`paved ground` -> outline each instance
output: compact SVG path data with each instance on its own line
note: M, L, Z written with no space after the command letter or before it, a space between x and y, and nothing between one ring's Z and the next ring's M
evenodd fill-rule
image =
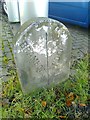
M3 78L4 81L7 81L8 80L10 76L9 69L15 69L15 65L12 51L13 49L13 38L15 35L15 34L19 28L20 27L20 23L9 23L8 20L7 16L3 14L2 13L2 9L0 9L0 36L1 34L0 39L0 78ZM65 24L69 30L72 37L72 62L73 64L73 61L78 60L84 57L85 53L86 55L88 51L88 30L85 28L80 27L78 26L67 24ZM2 65L2 60L4 61L8 61L8 64L7 65L3 63ZM6 60L7 59L9 60Z

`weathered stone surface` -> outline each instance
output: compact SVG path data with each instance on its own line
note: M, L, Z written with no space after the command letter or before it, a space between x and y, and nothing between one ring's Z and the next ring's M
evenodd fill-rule
M68 30L63 24L55 20L47 18L36 18L32 20L34 22L29 21L21 27L21 31L18 31L18 32L15 37L15 39L16 43L14 48L14 52L16 63L18 69L20 80L22 87L23 91L26 92L30 91L37 88L46 86L59 83L67 78L68 78L69 74L70 64L71 48L71 44L72 44L69 31ZM27 24L28 22L28 26Z

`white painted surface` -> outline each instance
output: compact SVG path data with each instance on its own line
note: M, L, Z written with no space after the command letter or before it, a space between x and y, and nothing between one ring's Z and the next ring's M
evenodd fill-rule
M19 22L20 20L19 16L19 12L18 1L16 0L12 0L14 1L10 0L8 1L6 0L7 10L8 14L8 20L11 22Z
M29 1L23 0L19 0L19 7L20 17L21 25L25 22L31 18L36 17L48 17L48 0L27 0Z

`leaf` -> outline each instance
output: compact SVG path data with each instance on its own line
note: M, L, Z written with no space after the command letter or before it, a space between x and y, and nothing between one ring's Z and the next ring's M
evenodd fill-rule
M22 108L18 108L18 111L23 112L24 112L24 109Z
M46 101L42 101L42 103L41 103L43 107L46 107L47 104Z
M67 117L65 116L59 116L59 118L63 118L63 119Z
M66 104L69 108L72 104L73 103L69 100L68 101L67 99Z
M66 97L67 100L72 101L74 100L75 96L73 92L70 92Z
M83 107L87 105L83 103L81 103L80 102L79 106Z
M73 92L70 92L66 97L66 104L68 107L72 105L72 102L75 98L75 96Z

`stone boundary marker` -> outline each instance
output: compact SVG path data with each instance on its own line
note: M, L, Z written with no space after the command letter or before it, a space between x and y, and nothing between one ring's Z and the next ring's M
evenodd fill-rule
M20 25L20 23L17 23L13 24L8 22L7 16L2 13L1 4L0 6L0 32L1 38L0 36L0 78L3 78L4 81L7 81L8 80L10 76L9 69L13 69L17 70L16 69L15 65L12 51L13 47L13 42L12 40L14 36ZM72 37L73 42L72 49L72 59L71 61L73 65L74 61L81 59L85 56L84 55L88 53L88 30L86 28L82 28L77 26L66 24L65 24L66 26L69 30ZM6 64L2 64L3 58L7 59L8 57L8 63ZM73 74L75 70L71 69L71 74ZM2 50L1 48L2 46L3 48ZM2 74L1 72L2 70Z

